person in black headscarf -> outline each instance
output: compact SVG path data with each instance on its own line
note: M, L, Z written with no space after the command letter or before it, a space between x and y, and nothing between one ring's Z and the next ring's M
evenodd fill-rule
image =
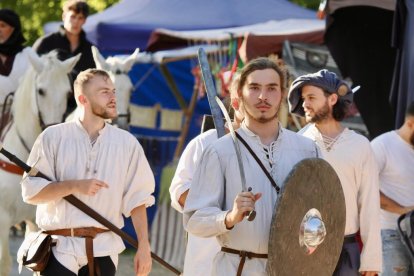
M11 93L15 92L19 83L19 78L26 72L28 61L28 56L30 48L24 48L25 39L22 33L20 19L18 15L12 10L4 8L6 9L0 9L0 112L3 110L3 106L7 96ZM3 116L0 113L0 118Z

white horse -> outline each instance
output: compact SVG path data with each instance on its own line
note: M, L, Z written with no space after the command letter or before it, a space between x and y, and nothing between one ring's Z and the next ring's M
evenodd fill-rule
M31 66L23 77L15 94L12 107L13 117L13 123L6 135L3 142L3 147L24 161L28 158L29 153L37 137L46 126L62 122L64 113L66 109L68 96L71 91L71 86L68 75L80 58L80 54L62 62L58 60L56 52L39 57L32 49L30 57ZM26 231L32 231L37 228L33 223L35 216L35 206L26 204L22 200L20 183L22 176L5 170L3 168L15 168L4 156L0 155L1 162L0 173L0 276L5 276L9 275L12 260L9 251L9 230L11 226L24 221L28 222Z
M101 55L99 51L96 47L92 46L92 51L93 55L97 68L102 69L108 71L114 84L116 92L116 96L117 108L118 117L114 120L114 124L123 129L128 130L129 126L130 110L129 112L130 99L133 88L133 85L128 75L128 73L137 60L139 51L138 47L131 55L124 59L119 57L111 56L106 59Z
M111 121L112 123L125 130L129 130L130 110L129 112L130 99L133 88L133 85L128 75L128 73L138 58L139 50L138 48L129 56L125 58L111 56L106 59L104 58L96 47L92 46L93 57L97 68L108 72L114 84L116 92L117 118ZM65 121L71 121L80 115L80 109L76 107L75 111L68 115Z

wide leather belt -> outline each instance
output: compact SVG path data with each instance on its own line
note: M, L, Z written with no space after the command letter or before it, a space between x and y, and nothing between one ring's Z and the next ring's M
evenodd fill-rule
M255 258L261 258L266 259L268 258L268 254L261 254L245 251L238 250L225 247L222 247L221 250L223 252L239 255L241 258L236 275L238 276L242 276L241 275L243 269L246 258L246 257L250 259Z
M100 233L108 232L108 229L104 229L93 227L84 227L82 228L73 228L63 229L44 231L46 234L62 236L69 237L80 237L85 238L85 246L88 263L89 273L90 276L95 276L95 266L94 262L93 243L93 239ZM98 266L96 266L96 272L98 276L101 274Z

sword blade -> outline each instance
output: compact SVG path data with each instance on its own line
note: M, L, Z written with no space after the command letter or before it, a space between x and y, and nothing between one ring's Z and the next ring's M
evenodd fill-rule
M224 116L227 124L227 126L230 132L236 153L239 168L242 185L242 189L243 191L247 191L245 174L243 163L242 161L240 147L233 127L232 122L224 105L220 99L216 96L215 97L215 101L216 101Z
M246 188L246 183L245 172L241 155L240 146L233 127L232 122L224 105L220 99L216 96L215 95L215 100L220 109L224 116L231 136L236 153L238 166L239 166L240 178L241 176L242 191L251 191L251 188ZM248 218L249 221L255 220L254 219L256 215L256 212L254 210L247 214Z
M199 48L198 53L198 59L203 79L209 104L215 127L217 131L218 138L219 138L225 135L225 131L224 124L219 107L215 100L215 98L217 95L216 89L213 80L211 72L206 53L203 48Z

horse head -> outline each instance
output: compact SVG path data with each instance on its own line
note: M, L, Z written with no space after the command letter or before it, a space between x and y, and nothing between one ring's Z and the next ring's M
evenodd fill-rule
M39 122L42 129L46 128L47 126L59 123L63 121L63 116L67 106L67 100L72 90L72 84L70 83L69 74L80 59L81 54L63 61L60 61L57 57L57 52L52 52L40 57L34 52L28 56L33 67L35 87L34 93L32 93L31 107L34 114L38 114Z
M36 138L47 126L59 123L63 121L63 116L66 110L67 104L67 100L72 88L68 75L80 58L80 54L64 61L59 60L55 51L39 57L35 51L31 48L29 55L30 67L22 77L18 88L15 93L12 106L13 114L14 127L21 141L25 141L25 148L30 150Z
M129 116L130 116L129 107L131 94L133 89L133 85L128 75L128 74L138 57L139 51L138 47L131 55L124 59L119 57L109 57L106 59L101 55L99 51L96 47L92 46L92 51L95 62L98 69L102 69L108 71L114 84L116 90L116 94L117 110L118 116L114 123L118 125L120 128L128 130Z
M64 61L59 61L56 53L52 53L39 57L34 50L29 48L29 68L22 77L13 99L13 123L4 138L4 143L5 147L22 160L26 160L35 141L42 129L49 125L62 122L63 116L66 109L68 96L71 91L71 86L68 75L80 57L80 55ZM0 220L3 230L0 230L0 275L9 275L11 260L9 252L8 240L9 234L9 227L24 220L33 220L35 215L35 209L33 205L23 203L21 195L21 187L19 183L22 177L20 174L9 170L0 170ZM34 229L34 224L28 223L29 228Z

